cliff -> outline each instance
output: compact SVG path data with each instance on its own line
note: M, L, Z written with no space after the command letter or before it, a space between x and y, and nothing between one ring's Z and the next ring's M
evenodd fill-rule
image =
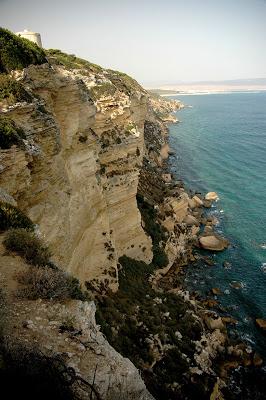
M203 221L201 207L206 203L197 196L191 197L178 182L174 180L166 165L169 152L167 122L178 122L170 113L181 108L182 104L149 95L135 80L120 72L105 69L57 50L51 50L37 57L33 56L16 67L16 57L9 63L0 64L2 73L0 77L0 203L1 229L14 228L26 228L0 234L5 247L0 247L0 278L7 295L7 303L12 305L9 315L9 352L13 353L14 341L26 348L29 343L35 343L50 360L59 355L69 374L78 398L113 399L153 399L139 374L138 368L155 398L195 398L195 387L199 388L202 398L208 398L215 383L217 391L219 381L213 367L214 360L226 351L227 336L225 326L216 314L207 314L200 304L181 288L182 267L195 259L191 249L198 241L199 225ZM16 43L22 52L26 41Z
M14 206L28 216L33 223L36 234L49 248L52 255L52 265L56 265L78 279L84 287L102 294L109 289L116 291L118 287L118 261L121 256L127 256L149 264L153 259L152 240L143 228L143 223L136 198L144 154L147 150L144 143L144 134L149 116L156 119L149 96L136 81L122 73L105 69L56 50L48 51L45 59L36 59L34 46L29 62L25 57L17 64L27 49L27 41L15 38L6 31L1 30L1 50L6 57L1 60L0 95L1 114L0 183L1 218ZM95 364L102 383L94 386L103 398L116 398L118 391L127 392L130 398L152 398L148 393L135 367L111 348L101 334L94 318L95 308L94 303L80 304L39 303L37 309L35 301L17 299L13 303L11 314L12 340L26 346L33 337L43 351L73 354L66 364L71 365L75 359L74 371L91 382ZM10 302L21 286L14 276L28 269L18 256L13 260L2 247L0 272L2 285ZM70 313L84 337L79 338L80 348L65 343L68 339L51 329L51 314L57 314L53 324L60 326L65 315ZM21 53L12 58L9 49L5 44L10 37ZM93 346L86 347L86 343L92 335L94 339ZM158 161L167 157L167 151L163 150L159 156ZM167 106L166 113L177 107L177 103L172 107ZM160 128L166 129L160 120ZM14 315L22 315L18 320ZM164 142L162 147L169 148ZM1 229L5 223L1 220Z
M131 86L119 73L102 70L96 73L87 70L75 69L68 70L60 65L46 63L40 66L31 66L16 74L16 78L30 94L31 101L16 104L2 108L2 113L23 130L26 136L24 149L13 146L9 149L1 151L1 167L0 186L14 199L21 210L25 211L36 225L52 250L54 261L77 277L83 283L88 282L96 287L117 289L117 268L118 258L124 254L148 262L152 260L151 241L142 228L140 214L137 207L136 198L139 172L142 164L144 136L144 123L147 112L147 94L135 83Z

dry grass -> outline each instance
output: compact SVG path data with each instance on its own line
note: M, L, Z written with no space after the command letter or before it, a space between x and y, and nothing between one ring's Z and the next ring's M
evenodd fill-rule
M49 267L40 268L32 267L27 270L19 273L17 276L18 282L25 287L18 289L18 296L21 297L30 299L35 300L39 298L46 299L59 299L61 300L69 297L69 279L62 271L58 270L54 270Z
M79 284L77 280L60 269L53 269L47 266L42 268L31 267L24 271L17 274L17 280L23 287L17 290L18 297L33 300L40 299L50 299L63 300L69 298L84 300L85 295L82 292Z

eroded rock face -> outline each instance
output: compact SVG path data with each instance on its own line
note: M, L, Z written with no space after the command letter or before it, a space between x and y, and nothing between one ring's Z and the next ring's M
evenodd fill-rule
M136 198L139 171L142 163L144 140L143 130L147 107L147 98L145 92L137 89L130 92L117 87L106 78L103 71L100 77L77 70L69 71L61 67L46 64L37 67L32 66L24 70L20 80L36 97L32 103L19 103L4 110L5 114L14 120L16 124L24 129L27 139L24 150L15 147L0 152L1 171L0 176L0 185L32 219L36 223L52 250L55 262L70 272L84 283L88 281L96 288L117 288L117 266L118 258L123 255L150 262L152 258L151 241L142 228L140 214L137 207ZM99 86L107 83L114 89L111 93L93 97L92 87Z

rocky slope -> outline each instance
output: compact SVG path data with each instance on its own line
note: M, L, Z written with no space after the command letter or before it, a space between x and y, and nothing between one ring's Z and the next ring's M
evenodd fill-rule
M5 303L10 304L7 321L5 323L5 339L7 348L12 351L13 357L17 357L16 352L22 357L24 352L18 349L31 349L35 345L47 357L59 356L66 367L66 373L72 375L71 389L76 395L75 399L101 399L112 400L117 399L152 400L153 398L148 392L138 371L129 359L124 358L111 347L101 332L95 320L96 307L93 301L88 302L75 300L55 301L39 299L35 301L19 298L15 295L19 285L16 278L18 274L28 270L29 266L17 256L7 254L0 242L0 283L7 296ZM3 304L1 304L0 321L3 313ZM3 385L0 366L0 380L2 388ZM19 360L15 358L15 362L19 365ZM18 371L15 379L19 377ZM28 368L25 364L22 368ZM94 392L90 394L93 387ZM1 352L0 358L2 362Z

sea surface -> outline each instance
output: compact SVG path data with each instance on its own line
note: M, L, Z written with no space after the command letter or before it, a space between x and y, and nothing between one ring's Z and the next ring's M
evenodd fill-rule
M221 304L239 322L231 330L231 335L240 335L266 359L266 335L254 325L256 317L266 319L266 91L255 93L237 93L178 96L171 97L193 107L177 112L177 116L182 122L170 126L170 146L176 154L170 158L171 168L176 177L183 180L187 188L204 193L214 191L218 193L220 200L210 209L210 213L218 217L220 222L216 230L229 239L231 246L225 251L214 256L216 265L211 267L201 263L189 267L186 279L188 287L199 291L202 295L206 295L212 287L219 287L223 293L219 298ZM231 286L234 281L241 283L242 288L238 289ZM224 260L232 264L228 269L223 266Z

